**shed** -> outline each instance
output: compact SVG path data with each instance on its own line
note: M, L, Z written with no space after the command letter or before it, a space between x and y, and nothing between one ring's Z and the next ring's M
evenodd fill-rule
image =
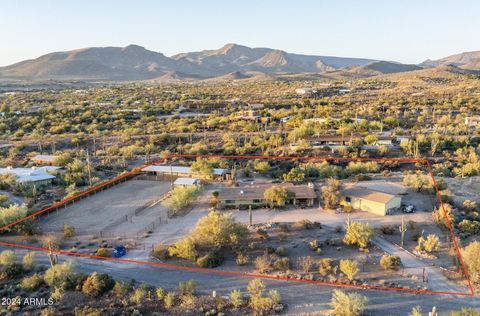
M342 190L341 193L344 197L346 202L354 208L360 210L369 212L377 215L384 216L401 207L401 197L396 195L378 191L373 190L363 187L356 186L348 188Z
M197 178L190 178L184 177L180 177L176 179L173 184L175 186L198 186L201 184L201 180Z

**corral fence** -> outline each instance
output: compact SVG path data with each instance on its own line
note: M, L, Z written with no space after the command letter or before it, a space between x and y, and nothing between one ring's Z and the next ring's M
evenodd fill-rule
M83 191L79 193L72 197L65 199L50 206L38 212L37 219L40 219L40 215L48 215L48 214L56 211L62 207L66 208L68 204L73 204L85 198L87 198L112 187L125 182L134 178L138 176L138 172L130 172L132 173L127 173L116 178L103 183Z

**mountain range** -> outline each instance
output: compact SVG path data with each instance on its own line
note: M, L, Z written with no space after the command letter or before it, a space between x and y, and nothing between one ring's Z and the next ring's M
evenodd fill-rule
M233 80L256 79L263 80L274 79L280 76L293 78L297 75L320 77L366 77L384 74L405 72L441 66L453 66L468 70L480 70L480 51L464 53L450 56L437 60L428 60L418 65L403 64L398 62L369 59L295 54L271 48L252 48L236 44L228 44L218 49L177 54L170 57L158 52L151 51L137 45L131 45L124 47L92 47L63 52L55 52L0 68L0 79L45 80L151 80L168 81L191 80Z

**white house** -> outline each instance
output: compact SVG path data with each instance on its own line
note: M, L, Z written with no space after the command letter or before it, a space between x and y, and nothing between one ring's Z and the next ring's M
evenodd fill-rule
M36 185L48 185L56 177L48 172L60 169L60 167L48 166L42 166L44 167L20 168L7 167L5 168L0 168L0 175L11 174L15 175L18 182L25 184L32 183Z

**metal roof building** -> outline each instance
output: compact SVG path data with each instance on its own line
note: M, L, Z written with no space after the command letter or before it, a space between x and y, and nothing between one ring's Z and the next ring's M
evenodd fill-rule
M45 166L44 167L20 168L6 167L8 168L0 168L0 174L12 174L16 176L18 182L25 183L32 182L38 184L47 184L51 182L51 180L56 177L51 174L47 172L50 171L57 170L61 167Z

